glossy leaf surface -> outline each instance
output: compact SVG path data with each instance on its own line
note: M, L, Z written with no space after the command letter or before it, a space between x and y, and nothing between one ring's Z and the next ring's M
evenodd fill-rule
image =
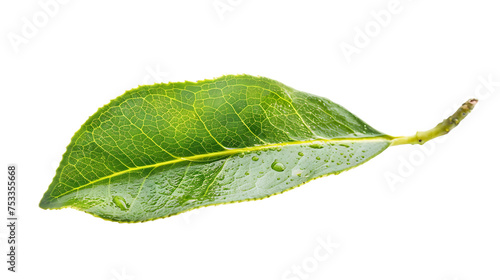
M105 219L124 222L140 222L169 216L203 206L264 198L285 191L315 178L338 173L361 164L380 153L390 145L393 138L377 131L340 106L326 99L296 90L270 79L245 75L239 75L195 82L160 84L139 87L129 91L98 110L73 137L51 183L40 204L45 209L71 207Z

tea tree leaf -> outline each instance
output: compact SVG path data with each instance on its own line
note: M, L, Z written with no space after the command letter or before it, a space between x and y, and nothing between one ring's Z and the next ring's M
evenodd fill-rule
M51 183L40 204L43 209L74 208L108 220L123 222L141 222L169 216L204 206L259 199L289 190L313 179L332 174L337 174L366 162L392 145L409 144L422 144L451 130L470 112L478 100L469 100L451 117L433 129L407 137L393 137L379 132L342 107L324 98L296 90L270 79L245 75L230 76L210 80L142 86L127 92L100 109L83 124L73 137Z

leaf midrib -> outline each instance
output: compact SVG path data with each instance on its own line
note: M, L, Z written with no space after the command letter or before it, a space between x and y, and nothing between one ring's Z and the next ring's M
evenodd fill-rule
M100 181L108 179L134 171L162 166L187 161L193 162L200 159L204 159L212 157L229 156L240 153L256 151L273 148L288 146L319 143L325 143L323 144L342 142L363 142L392 141L393 137L386 135L381 136L368 137L356 138L344 138L322 139L318 139L271 144L240 148L228 149L221 151L204 154L202 154L186 157L181 157L166 161L148 165L130 168L100 178L79 186L61 194L51 197L55 199L72 192L84 188Z

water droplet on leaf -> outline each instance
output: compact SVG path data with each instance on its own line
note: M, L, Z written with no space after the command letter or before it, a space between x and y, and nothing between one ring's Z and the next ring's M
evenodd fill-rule
M122 210L124 211L128 209L128 206L124 198L120 196L114 196L112 200L115 204L117 206Z
M271 167L274 170L279 172L283 172L286 169L284 165L281 163L275 160L272 164Z
M324 146L318 143L315 143L308 146L315 149L322 149L323 147Z

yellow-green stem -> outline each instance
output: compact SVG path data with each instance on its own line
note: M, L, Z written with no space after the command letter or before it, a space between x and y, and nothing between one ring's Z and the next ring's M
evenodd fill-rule
M428 141L435 138L446 134L458 125L471 111L477 103L479 101L476 99L470 99L462 105L455 113L448 118L444 120L432 129L425 131L420 131L415 134L416 135L408 136L395 137L392 141L393 146L397 145L412 144L423 144Z

